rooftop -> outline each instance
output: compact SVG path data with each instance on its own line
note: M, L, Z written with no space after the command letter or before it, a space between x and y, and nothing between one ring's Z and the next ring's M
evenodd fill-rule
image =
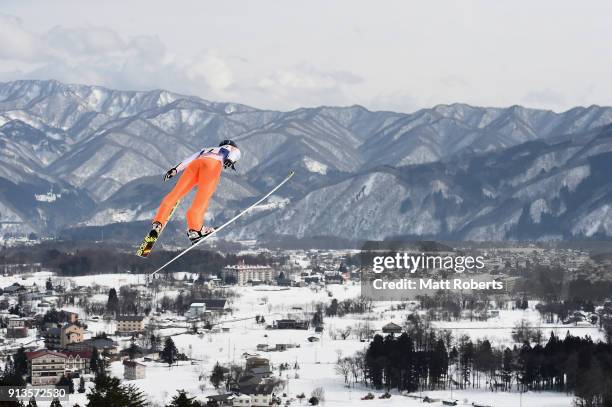
M143 320L144 318L144 316L136 315L120 315L117 317L117 321L134 321L139 322Z

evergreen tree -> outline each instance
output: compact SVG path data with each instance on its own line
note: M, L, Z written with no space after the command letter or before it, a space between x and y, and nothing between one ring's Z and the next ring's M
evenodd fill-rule
M92 351L91 357L90 360L90 369L94 375L98 375L100 373L102 364L100 360L99 354L97 349L95 346Z
M331 302L329 306L329 307L326 308L326 315L331 316L336 316L338 313L338 301L335 297Z
M322 308L321 304L317 304L315 313L313 314L312 321L311 321L313 326L318 327L316 326L321 326L323 323L323 315Z
M159 339L155 334L151 334L150 340L151 346L151 348L154 352L158 350L159 344Z
M513 369L512 356L512 351L508 348L506 348L503 353L502 362L502 370L501 374L505 389L508 390L511 382Z
M459 354L461 377L461 387L464 388L471 384L471 377L473 365L474 347L472 341L467 337L463 337L460 339Z
M37 407L37 403L34 397L35 396L32 396L29 401L27 405L27 407Z
M60 378L60 379L56 385L60 387L64 387L68 388L68 393L70 394L74 394L74 384L73 379L64 375Z
M46 282L45 286L47 291L53 290L53 286L50 276L46 281Z
M0 377L0 386L17 387L25 386L26 382L22 376L15 373L13 358L9 355L6 359L4 372Z
M435 389L440 387L441 382L444 383L441 379L446 376L448 369L448 356L446 351L446 347L443 339L439 339L436 343L435 348L430 357L430 364L429 373L431 385Z
M79 382L78 392L80 393L84 393L86 391L85 386L85 381L83 377L81 375Z
M131 360L135 359L140 351L140 349L133 341L130 346L129 348L128 346L127 353L130 360Z
M119 312L119 300L116 289L112 287L109 291L108 298L106 306L106 309L109 313L116 314Z
M145 398L144 394L133 385L122 385L120 379L107 375L98 375L95 380L95 386L91 393L87 395L89 402L87 407L106 407L110 406L117 407L146 407L148 403Z
M400 390L414 391L418 389L418 373L415 364L415 354L414 345L411 337L407 333L402 333L397 339L397 346L399 354L398 360L397 360L401 367Z
M177 390L178 394L174 396L170 404L165 407L199 407L202 405L198 401L194 401L195 397L189 398L184 390Z
M474 369L479 372L484 373L486 377L490 379L495 373L495 357L490 343L487 339L481 342L478 342L475 350L474 359Z
M14 361L12 356L8 355L5 360L5 368L4 366L5 375L10 375L15 374L15 370Z
M367 370L366 374L372 385L376 388L381 388L383 384L383 375L385 363L384 362L384 341L381 335L375 335L366 353L366 362Z
M161 359L166 363L168 363L168 365L172 365L177 359L178 351L171 337L167 337L165 341L163 350L160 355Z
M226 372L227 374L227 369L223 367L218 363L217 361L213 368L213 370L210 376L210 380L213 385L217 390L221 384L224 380Z
M27 357L24 348L20 347L14 356L13 361L14 359L14 370L15 374L19 376L23 376L27 374L28 366L27 361Z
M51 407L62 407L62 406L58 398L54 398L51 403L50 406ZM79 406L75 404L73 407L77 407Z

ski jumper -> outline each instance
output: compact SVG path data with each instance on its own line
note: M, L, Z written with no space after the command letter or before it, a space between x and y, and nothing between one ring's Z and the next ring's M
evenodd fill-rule
M204 149L194 154L176 166L177 173L184 170L173 189L164 198L153 220L162 224L166 222L177 202L190 192L193 187L197 186L197 192L186 214L187 225L190 230L201 230L210 199L215 191L223 168L224 161L228 159L234 162L240 158L240 150L236 147L225 145L224 146Z

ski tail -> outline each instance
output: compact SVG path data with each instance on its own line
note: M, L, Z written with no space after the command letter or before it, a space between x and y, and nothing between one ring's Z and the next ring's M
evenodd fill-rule
M257 201L214 230L214 231L199 240L191 246L181 252L173 258L156 270L148 275L151 277L153 276L194 248L201 243L225 228L226 227L234 222L245 214L252 209L257 206L268 198L282 186L286 183L292 178L295 172L291 170L287 177L286 177L278 184L271 190Z
M136 253L137 256L142 257L148 257L148 256L152 250L154 245L161 235L163 231L179 205L182 200L178 200L172 209L168 217L163 224L161 229L157 236L151 236L151 233L147 234L140 245Z

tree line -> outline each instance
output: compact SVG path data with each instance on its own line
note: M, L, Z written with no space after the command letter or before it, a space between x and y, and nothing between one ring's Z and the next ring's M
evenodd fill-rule
M7 264L21 264L38 263L43 268L54 271L63 276L71 276L106 273L116 273L130 271L134 273L148 273L152 270L162 265L176 255L179 251L156 250L147 260L135 256L130 248L103 244L95 245L69 245L61 243L53 244L45 243L30 247L26 250L22 248L1 248L0 253L0 265ZM219 275L224 266L243 261L247 264L271 264L271 259L264 254L236 256L230 253L223 255L219 252L206 250L196 250L187 254L168 266L166 270L170 272L180 271L197 272L204 272ZM206 270L202 270L202 264L206 264Z
M495 349L488 340L473 341L466 336L461 336L455 343L448 332L422 331L417 330L399 335L375 336L366 351L347 358L339 358L336 369L348 383L360 381L373 388L413 392L419 390L487 388L493 391L554 391L575 393L576 405L582 407L612 407L612 344L594 341L589 337L581 338L567 334L563 340L552 333L545 345L525 343L521 346Z

